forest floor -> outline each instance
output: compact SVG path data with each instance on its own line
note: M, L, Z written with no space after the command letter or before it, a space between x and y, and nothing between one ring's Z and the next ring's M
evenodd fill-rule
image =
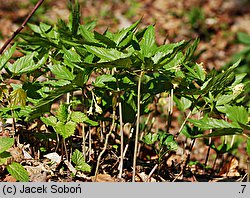
M142 22L140 26L144 27L150 24L155 24L157 42L160 44L192 39L199 37L200 43L197 51L201 52L197 62L202 62L207 71L220 69L230 62L234 54L242 50L244 46L240 45L237 41L237 32L244 32L250 34L250 2L246 0L178 0L114 0L110 1L104 0L97 1L91 0L79 0L81 6L82 22L97 20L97 24L96 31L103 32L108 28L112 31L127 27L142 17ZM244 145L240 146L238 150L238 155L227 154L217 161L216 167L220 170L218 174L213 174L210 170L205 170L201 167L204 162L208 149L202 141L198 141L191 152L190 160L197 163L193 163L186 172L180 174L181 168L182 156L178 152L168 156L163 163L167 168L160 171L151 177L149 181L245 181L247 168L245 154L243 150ZM70 165L65 162L51 166L51 157L46 158L37 153L32 153L27 140L36 141L31 135L24 132L25 139L24 143L20 137L20 142L25 149L13 148L12 153L13 159L18 162L22 163L30 175L30 181L93 181L93 171L89 174L78 174L75 178L69 173ZM0 46L4 45L3 44L20 25L33 8L36 1L32 0L7 0L0 3ZM46 22L52 24L56 23L58 18L68 20L69 12L67 0L45 0L30 21L31 23ZM100 173L97 177L97 181L118 181L117 176L117 166L119 159L111 148L104 157L101 164ZM148 176L154 167L154 158L157 162L157 156L148 149L144 148L139 155L137 181L147 181ZM131 181L131 160L125 161L125 167L122 181ZM97 149L92 153L98 153L100 146L97 139L96 131L92 130L93 136L92 148ZM16 181L4 170L0 170L0 181ZM212 150L207 164L213 167L214 157L215 153ZM96 158L97 154L93 154L93 159L89 159L89 163L95 168ZM80 140L77 136L72 140L74 144L79 144ZM161 118L159 117L158 123L160 128L161 122ZM146 158L150 155L150 163ZM29 155L29 159L23 159ZM178 112L174 116L178 117ZM174 125L179 125L177 121Z

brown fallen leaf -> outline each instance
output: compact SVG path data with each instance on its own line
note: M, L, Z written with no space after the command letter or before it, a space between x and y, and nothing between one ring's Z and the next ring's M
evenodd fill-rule
M112 176L111 178L111 175L107 174L98 174L96 178L96 181L94 175L92 178L91 176L92 182L115 182L115 180Z
M238 171L239 162L236 157L234 157L228 162L230 163L226 163L223 167L219 173L219 176L230 177L236 176L240 176L240 173Z
M144 172L140 172L142 173L137 173L137 176L135 180L138 182L156 182L156 179L155 179L151 177L149 179L149 175L148 175Z
M7 175L3 181L6 182L16 182L16 180L13 176L9 175L8 176Z

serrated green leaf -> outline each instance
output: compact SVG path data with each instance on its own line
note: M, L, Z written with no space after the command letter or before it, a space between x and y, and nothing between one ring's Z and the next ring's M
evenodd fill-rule
M45 24L47 23L40 22L39 25L40 28L43 33L46 33L51 29L51 25Z
M248 113L246 108L242 106L232 106L226 105L225 108L225 113L226 113L228 118L234 122L239 122L243 124L246 124L248 121Z
M124 46L121 43L122 41L126 39L128 35L133 35L129 33L131 32L137 27L141 20L138 20L138 21L131 25L130 27L123 29L122 30L115 34L114 35L114 42L121 47L122 46Z
M7 87L8 86L4 84L0 84L0 101L3 101L3 98L6 96L8 96L9 90Z
M151 24L146 30L140 43L141 45L141 52L144 57L150 57L151 55L151 51L153 51L156 46L155 37L155 31L153 26Z
M7 67L11 73L12 72L14 74L21 74L26 72L30 70L36 69L36 65L33 59L37 54L37 52L33 52L33 53L26 55L18 59L12 64L8 64Z
M79 170L83 172L89 172L87 173L91 172L91 166L89 165L85 162L75 167L77 171L78 170Z
M110 47L112 48L116 47L116 43L109 38L104 35L101 34L95 31L94 32L94 38L100 42L106 45L108 46L106 47Z
M64 57L66 59L71 62L80 62L81 60L81 56L76 52L74 48L72 48L68 50L67 49L63 47Z
M8 61L9 61L16 49L16 45L18 44L14 44L12 47L7 50L2 54L0 56L0 70L2 70L2 69Z
M206 73L204 68L202 64L195 64L194 69L196 71L196 75L199 80L204 81L206 77Z
M48 116L50 117L40 117L41 121L48 126L50 126L55 127L55 126L57 122L57 118L53 116Z
M74 4L71 9L71 13L69 19L70 22L72 35L77 35L78 30L80 22L80 7L78 3L78 1L74 1Z
M189 122L193 123L196 126L202 129L212 129L229 128L237 128L237 125L236 125L232 123L227 122L224 120L222 120L206 117L203 118L199 120L191 119L189 119Z
M248 45L250 45L250 35L247 34L242 32L239 32L237 35L238 40L242 43Z
M14 143L14 139L13 138L5 137L0 137L0 153L1 153L7 150L12 147L12 146Z
M242 128L250 131L250 125L245 124L238 122L239 126L242 127Z
M75 75L71 72L69 70L66 66L61 65L57 64L59 65L49 65L48 67L55 76L60 79L68 80L72 81L75 77Z
M97 126L99 125L98 122L92 120L87 117L88 116L81 112L72 112L71 115L71 120L77 123L85 123L93 126Z
M34 24L28 23L27 25L32 31L36 33L41 34L42 32L39 26Z
M176 104L178 109L182 111L184 111L190 107L192 103L190 100L184 97L181 97L181 99L179 99L175 97L174 96L174 100Z
M28 182L29 180L29 176L27 171L23 166L18 163L14 162L11 163L11 164L7 166L7 169L8 171L11 175L12 176L17 180L21 182Z
M85 160L83 154L77 149L76 148L72 155L72 159L71 159L74 164L77 165L81 164L81 163L85 162Z
M85 62L80 64L82 67L97 68L115 68L113 67L120 68L127 68L131 67L131 65L132 63L130 58L129 57L127 58L119 59L112 61L107 62L93 63L89 63Z
M4 165L5 164L6 165L8 161L8 160L11 156L12 155L8 152L4 151L5 152L1 152L0 155L0 165Z
M68 119L69 114L68 109L68 104L61 103L59 106L58 110L57 111L56 118L61 122L65 123Z
M106 86L105 83L112 82L116 82L116 78L111 75L107 74L103 74L105 75L101 75L97 77L95 82L94 85L94 86L99 87L104 87Z
M83 26L80 26L79 31L83 38L84 38L85 42L92 43L98 43L98 42L94 37L94 33L89 30Z
M101 58L101 61L99 62L112 61L129 57L132 54L126 54L117 50L118 49L111 48L107 49L107 48L91 46L84 45L87 50L91 53L95 54L97 57Z
M65 139L73 135L76 127L76 123L71 121L67 122L68 123L60 122L61 121L57 122L56 126L54 127L57 133L59 134Z
M241 60L239 59L238 61L234 63L231 67L226 70L226 71L219 74L214 77L211 78L206 81L201 88L201 90L205 93L209 92L210 91L211 93L215 93L216 96L219 93L232 83L234 79L234 75L233 71L237 68Z
M250 157L250 138L248 138L247 141L247 145L246 150L249 157Z
M235 95L218 95L216 98L216 106L224 105L230 102L231 101L235 98Z
M149 145L150 145L154 144L157 140L158 138L158 134L157 133L151 134L153 133L148 133L148 134L144 136L143 141L145 143Z
M196 38L192 44L187 48L185 55L185 61L192 61L193 58L194 60L194 54L196 50L200 40L198 39L200 38Z
M21 89L23 88L19 88L17 89L11 92L13 93L10 94L11 104L12 106L16 106L18 105L25 106L26 104L27 95L25 91L26 90Z
M191 137L196 138L202 138L215 137L219 137L227 135L241 135L243 134L243 130L239 128L224 128L220 129L216 129L211 133L205 135L201 134L193 136Z
M46 106L54 101L63 95L63 94L74 91L81 89L75 85L71 83L72 84L65 85L48 93L48 96L39 101L39 103L37 103L34 109L35 110L37 110L39 108L44 108L42 107Z
M91 21L86 23L82 25L83 28L89 30L90 31L94 29L97 23L97 21L95 20L93 21Z
M178 146L177 142L174 140L174 136L172 135L168 135L164 142L163 141L163 145L167 146L168 150L177 150Z
M181 55L179 52L185 48L188 43L188 42L184 41L184 40L177 43L168 44L160 46L154 49L152 53L155 55L152 58L153 62L156 64L164 64L168 63L173 59L174 59L177 54L178 58L176 61L177 61L181 60L181 56L182 58L183 56L182 52ZM175 62L174 66L178 65L180 63L176 62ZM169 66L168 67L169 69Z
M247 73L239 73L241 74L236 74L235 76L235 80L232 85L232 86L236 86L237 84L241 83L243 79L247 76Z
M128 33L128 35L120 42L118 46L120 49L124 49L125 48L130 46L128 45L131 45L133 40L134 34L132 33ZM130 48L130 50L134 50L134 48Z
M76 166L75 165L76 170L79 170L85 172L91 172L91 168L85 161L83 154L77 149L73 152L72 157L72 161Z

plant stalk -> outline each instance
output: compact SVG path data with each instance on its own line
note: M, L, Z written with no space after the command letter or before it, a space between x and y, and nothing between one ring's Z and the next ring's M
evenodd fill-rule
M136 168L137 152L138 145L139 133L140 116L140 98L141 92L140 94L141 90L141 80L143 75L143 71L142 70L139 77L138 86L137 103L137 114L136 129L135 144L134 149L133 166L132 182L135 182Z
M121 146L120 151L120 157L119 172L118 178L121 178L122 176L123 167L123 163L124 157L123 158L124 146L124 140L123 125L122 109L122 105L120 101L119 101L118 105L119 109L120 125L120 139L121 143L120 148Z
M99 155L97 161L96 169L95 171L94 182L96 181L99 167L102 155L103 155L107 148L109 136L110 136L115 127L115 109L113 109L112 124L109 132L106 136L104 147L100 154Z
M10 43L21 31L25 26L29 20L35 12L40 6L43 2L45 0L39 0L31 12L26 18L22 24L12 35L4 44L1 48L0 50L0 54L2 54L5 49Z

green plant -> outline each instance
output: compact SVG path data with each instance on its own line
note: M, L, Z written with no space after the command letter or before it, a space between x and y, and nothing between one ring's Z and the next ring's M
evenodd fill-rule
M78 3L74 2L68 24L60 19L56 25L41 23L39 25L29 24L30 32L20 34L18 49L25 55L12 63L8 62L15 50L16 44L0 57L0 67L5 69L6 73L1 76L2 81L0 97L5 97L4 101L14 101L1 104L2 119L11 106L12 117L28 122L39 119L47 125L52 127L56 133L63 138L63 147L67 158L67 149L71 146L69 137L73 136L79 123L84 123L82 128L83 132L86 126L93 126L104 131L104 125L107 129L105 143L100 142L101 151L98 156L97 162L96 175L103 155L108 150L109 138L111 134L117 134L120 139L120 155L119 160L121 165L125 152L123 148L123 130L124 123L130 123L135 132L132 137L135 143L130 152L134 151L133 166L133 180L134 182L136 167L140 131L147 131L144 142L153 146L159 156L159 165L167 152L176 150L179 136L184 134L188 138L192 138L191 148L197 138L210 138L218 136L235 135L241 135L247 139L247 151L249 155L249 102L245 94L245 88L248 82L243 82L245 74L234 74L240 60L225 71L220 73L215 71L207 73L202 65L195 62L195 51L199 42L199 39L168 44L157 46L155 38L155 31L152 25L140 30L138 29L139 21L126 28L114 33L107 30L102 34L94 30L96 22L81 24ZM156 131L146 124L146 130L142 130L140 126L141 118L149 115L155 117L157 110L148 107L157 100L162 93L167 94L169 98L165 129ZM73 162L79 170L88 172L89 168L85 163L86 159L85 154L81 155L79 150L75 150L72 157ZM178 108L182 118L180 127L174 135L172 130L174 105ZM19 82L11 85L14 89L10 91L8 82L11 79ZM50 106L60 100L60 105L56 111ZM25 112L18 114L17 107L21 109L25 107ZM89 131L89 147L91 147L91 131ZM210 140L209 148L215 148ZM83 143L85 146L85 133L83 133ZM191 119L192 115L200 119ZM122 164L119 171L122 172ZM15 93L15 97L10 96Z
M160 166L162 162L162 159L166 154L167 153L171 151L176 151L178 147L178 145L176 141L174 140L174 136L163 131L160 131L154 134L150 133L144 136L143 142L149 145L153 145L155 151L158 156L158 162Z
M250 36L247 34L242 32L238 32L236 42L245 46L245 48L239 52L233 55L233 56L231 60L227 65L226 63L225 68L227 68L230 63L237 61L235 60L241 59L240 65L241 66L237 68L236 72L239 73L246 73L248 76L248 80L249 78L249 72L250 54Z
M7 160L11 158L11 154L7 150L11 148L12 147L14 143L14 139L13 138L5 137L0 137L0 165L6 165L6 167L9 173L17 180L21 182L25 182L29 181L29 177L28 173L23 166L16 162L12 162L10 164Z
M86 163L83 155L82 152L81 152L77 149L73 152L72 157L72 161L75 165L76 170L79 171L85 172L89 172L91 171L91 167Z

